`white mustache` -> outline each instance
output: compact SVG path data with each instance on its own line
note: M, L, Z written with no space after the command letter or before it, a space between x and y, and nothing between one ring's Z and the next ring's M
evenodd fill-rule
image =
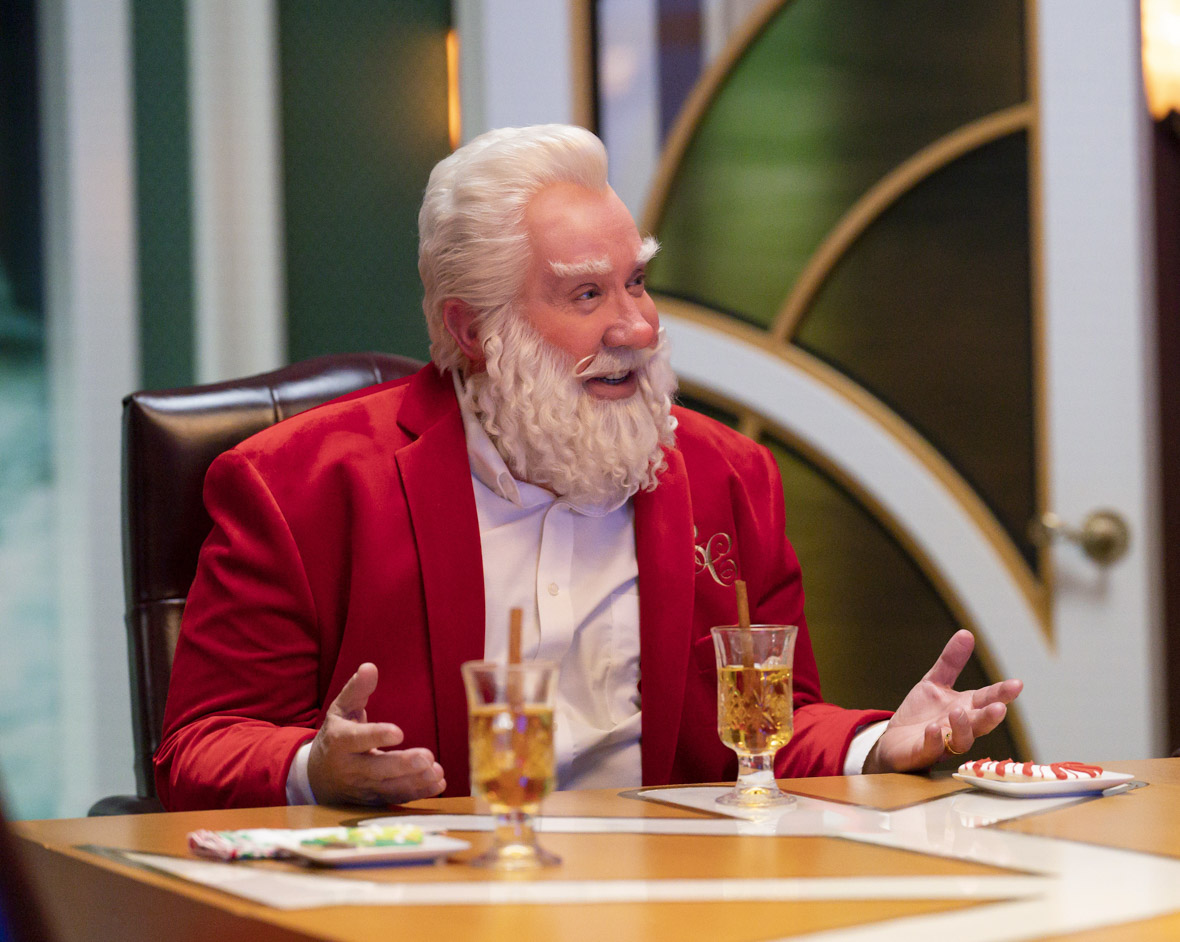
M656 344L640 350L603 350L580 359L573 367L573 375L581 380L585 380L622 373L642 370L653 357L663 350L666 342L666 329L660 326Z

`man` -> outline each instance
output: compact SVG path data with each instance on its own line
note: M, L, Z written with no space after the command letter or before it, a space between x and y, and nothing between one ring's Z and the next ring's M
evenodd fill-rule
M220 457L209 470L204 497L215 525L201 556L177 649L156 781L169 809L290 802L385 803L468 790L466 715L459 666L465 660L505 657L509 609L525 610L525 655L560 661L556 743L559 788L732 779L736 760L715 734L715 680L709 627L737 621L734 579L746 581L754 622L800 624L795 661L795 737L776 760L780 776L919 768L965 749L999 723L1021 686L1017 680L958 694L952 686L973 647L970 633L959 632L896 713L845 710L823 703L804 617L799 565L786 539L779 470L767 450L710 420L670 404L675 385L643 274L654 252L606 181L606 155L598 139L580 128L547 126L489 132L449 156L431 174L420 216L420 266L434 363L411 378L373 388L280 423ZM715 537L729 548L723 565L697 565Z

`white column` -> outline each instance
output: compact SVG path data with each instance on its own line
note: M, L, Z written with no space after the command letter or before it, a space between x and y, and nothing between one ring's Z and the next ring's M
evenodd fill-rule
M649 189L660 157L659 84L657 24L657 5L655 0L603 0L599 5L600 83L600 134L608 149L611 185L637 220L642 217Z
M460 44L460 88L464 142L492 128L554 122L569 123L573 120L573 84L570 60L571 28L569 4L560 0L456 0L452 9Z
M45 747L59 751L62 774L61 815L82 815L94 800L110 793L134 793L127 657L123 617L120 541L120 399L138 383L138 353L129 16L128 0L50 0L39 5L46 237L46 287L60 545L60 735Z
M285 361L285 280L283 276L282 198L277 86L276 12L273 0L198 0L187 4L193 178L197 377L202 383L276 368Z

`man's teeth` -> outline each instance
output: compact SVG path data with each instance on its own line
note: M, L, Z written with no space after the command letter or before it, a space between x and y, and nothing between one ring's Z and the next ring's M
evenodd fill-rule
M600 376L595 378L607 384L619 384L627 380L630 375L630 371L625 371L625 372L608 376Z

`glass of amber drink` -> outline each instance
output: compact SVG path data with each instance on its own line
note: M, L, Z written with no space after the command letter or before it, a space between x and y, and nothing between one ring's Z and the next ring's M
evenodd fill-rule
M495 819L492 846L482 855L474 859L471 864L503 870L531 869L559 864L560 859L537 845L534 824L542 799L554 788L554 706L558 669L556 663L540 661L510 664L475 660L461 665L468 703L470 764L472 795L487 802Z
M717 668L718 730L722 742L737 753L740 772L734 789L717 799L719 803L747 808L781 807L795 803L795 798L782 792L775 782L774 761L776 753L789 742L793 733L793 660L797 626L754 625L749 627L725 626L712 628Z

